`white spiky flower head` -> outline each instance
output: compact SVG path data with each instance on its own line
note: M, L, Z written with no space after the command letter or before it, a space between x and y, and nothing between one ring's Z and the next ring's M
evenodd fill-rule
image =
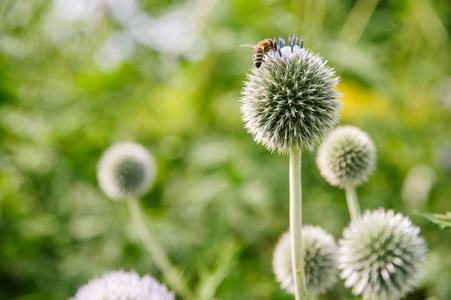
M419 276L426 257L427 248L425 240L419 236L420 229L412 224L411 220L399 213L379 209L374 211L366 211L363 216L353 221L343 232L343 239L339 241L339 266L342 271L341 276L345 281L346 288L352 287L353 294L362 296L364 300L394 300L402 298L415 286L417 277Z
M303 225L302 230L303 256L307 289L311 294L316 295L323 293L328 289L334 285L338 278L338 265L336 256L337 252L337 246L333 237L323 229L321 227L309 225ZM290 294L294 293L292 266L291 245L289 232L285 232L278 241L273 254L273 271L276 277L277 282L280 282L281 288L286 290Z
M104 152L97 165L97 176L100 187L108 197L117 200L123 199L128 196L138 196L147 192L153 182L155 175L155 169L154 160L152 156L146 148L139 144L130 142L122 142L112 146Z
M248 131L252 134L255 141L264 145L271 151L287 154L292 149L303 151L312 151L335 126L338 122L341 103L338 99L341 94L335 90L339 80L335 75L335 71L326 65L326 61L319 55L303 48L302 41L300 47L298 37L294 33L293 38L289 37L289 45L285 45L285 40L280 36L278 44L275 38L274 40L276 51L270 51L266 56L265 61L260 68L253 67L248 75L242 91L241 106L242 118Z
M101 277L90 280L87 284L80 287L73 298L70 300L175 300L174 294L168 290L166 286L160 283L155 279L149 275L145 275L141 278L135 271L127 272L121 270L106 273Z
M375 169L376 161L376 150L373 142L367 133L356 127L348 125L338 127L326 138L319 148L317 158L317 165L321 174L329 184L343 188L347 186L357 186L365 182Z

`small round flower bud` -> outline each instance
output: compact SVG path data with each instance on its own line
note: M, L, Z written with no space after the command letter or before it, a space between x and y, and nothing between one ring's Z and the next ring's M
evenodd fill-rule
M289 41L289 45L285 46L285 40L280 36L279 43L275 42L276 51L269 51L261 68L252 67L252 74L248 75L242 93L241 106L242 118L248 131L252 134L255 141L264 145L271 151L278 150L279 153L288 153L291 149L312 151L333 128L338 122L341 103L337 98L341 95L335 89L338 83L334 70L327 66L325 60L320 56L304 49L299 45L297 36L295 34Z
M343 188L347 186L357 186L365 182L375 169L376 159L376 151L373 143L368 134L356 127L347 125L336 128L325 140L319 147L317 158L317 164L321 174L331 185Z
M420 229L412 224L411 220L399 213L395 213L391 210L385 212L382 208L374 211L366 211L363 216L353 221L343 232L343 239L339 241L339 268L342 269L341 276L345 281L346 287L351 287L354 295L362 295L364 300L400 299L414 287L416 278L419 274L426 255L427 247L424 239L419 236Z
M122 199L128 196L138 196L147 192L153 182L155 174L155 169L153 157L144 147L139 144L128 142L122 142L114 145L105 151L98 163L97 170L97 176L100 187L108 197L117 200Z
M328 289L334 285L338 278L338 265L336 257L337 250L337 246L333 237L323 229L321 227L309 225L303 225L302 230L303 256L307 289L310 294L317 295L323 293ZM276 277L277 282L280 282L281 288L286 290L289 294L294 294L294 289L292 268L291 245L289 232L285 232L281 237L275 248L273 256L273 271Z
M80 287L76 293L75 297L70 300L89 300L116 299L139 300L175 300L174 294L168 291L166 286L157 282L154 278L148 275L141 277L134 271L128 272L121 270L104 274L101 278L96 278L91 280L85 285Z

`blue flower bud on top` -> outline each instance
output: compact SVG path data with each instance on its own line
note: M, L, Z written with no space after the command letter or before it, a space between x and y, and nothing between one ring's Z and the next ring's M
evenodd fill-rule
M271 151L276 150L280 153L288 153L292 149L303 151L312 151L335 126L339 120L339 112L341 108L340 93L335 89L339 80L333 69L327 66L325 61L321 56L303 48L302 42L299 47L298 37L294 35L289 40L289 45L285 45L285 41L281 36L275 44L276 51L268 51L265 61L259 69L253 66L242 91L241 106L242 118L248 131L253 135L255 141L264 145Z

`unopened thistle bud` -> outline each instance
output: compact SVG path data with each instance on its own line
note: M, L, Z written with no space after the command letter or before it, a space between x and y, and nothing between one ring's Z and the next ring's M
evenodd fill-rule
M336 256L337 250L337 246L333 237L323 229L317 226L305 225L302 228L302 234L303 254L307 289L311 294L316 295L323 293L328 289L334 285L338 278L338 265ZM291 249L289 232L285 232L281 237L275 248L273 256L273 270L277 280L280 284L281 288L286 290L290 294L294 293Z
M104 274L102 277L90 280L86 285L80 287L76 293L75 297L70 300L111 300L115 299L140 300L175 300L174 294L168 291L166 286L157 282L154 278L148 275L141 277L134 271L128 272L121 270Z
M264 145L271 151L276 151L286 154L293 149L301 151L312 151L333 128L338 122L341 103L338 99L341 94L335 90L338 83L334 70L326 65L326 61L319 55L315 54L299 45L298 37L294 35L289 40L289 45L285 45L285 40L280 36L278 44L274 38L275 49L268 52L265 57L265 62L258 68L253 66L242 91L241 108L242 118L248 131L252 134L255 141Z
M106 195L111 198L117 200L122 199L128 196L138 196L147 192L153 182L155 174L155 169L153 157L144 147L139 144L128 142L122 142L114 145L105 151L98 163L97 170L97 176L99 184Z
M376 151L373 143L368 134L356 127L347 125L336 128L324 141L319 148L317 158L317 164L321 174L329 184L343 188L347 186L357 186L365 182L375 169L376 159Z
M390 210L386 212L382 208L374 211L366 211L363 216L353 221L343 232L343 239L339 241L339 266L342 270L341 276L345 281L346 287L352 287L352 292L356 295L362 295L364 300L378 300L387 299L394 300L402 298L407 293L412 290L425 259L427 247L424 239L419 236L420 229L412 224L411 220L399 213L395 213Z

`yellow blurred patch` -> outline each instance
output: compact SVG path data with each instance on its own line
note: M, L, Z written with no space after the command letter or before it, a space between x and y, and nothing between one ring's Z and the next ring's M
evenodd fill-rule
M361 118L363 116L384 117L389 111L389 100L380 92L371 90L352 82L343 81L338 85L338 90L343 93L343 97L341 99L343 103L342 117L344 120L349 119L353 119L357 117Z

